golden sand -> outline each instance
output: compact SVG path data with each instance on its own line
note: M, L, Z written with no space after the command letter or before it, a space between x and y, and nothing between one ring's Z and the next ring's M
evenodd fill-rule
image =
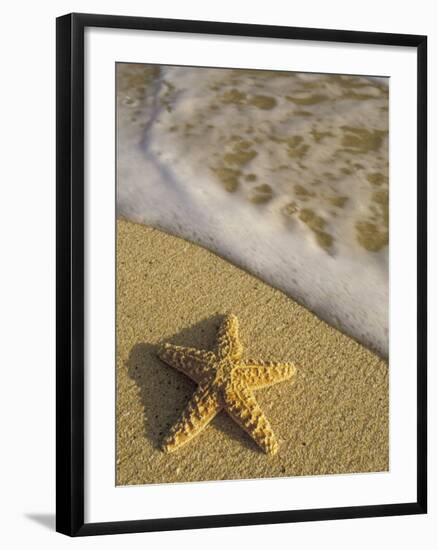
M205 249L155 229L118 220L117 228L117 485L174 482L383 471L388 470L388 367L386 362L351 339L326 324L287 296ZM264 454L244 431L222 411L198 437L174 453L165 455L159 448L170 426L176 421L196 387L192 381L157 358L158 343L166 342L206 349L212 349L222 315L230 310L239 317L241 338L246 357L265 357L275 361L294 362L298 367L294 383L286 382L256 391L257 400L268 418L281 446L275 457Z

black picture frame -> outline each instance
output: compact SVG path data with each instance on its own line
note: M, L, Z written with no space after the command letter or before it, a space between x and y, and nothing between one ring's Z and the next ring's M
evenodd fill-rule
M229 23L86 14L73 13L57 18L56 66L57 168L57 310L56 341L57 345L56 396L56 464L56 531L71 536L77 536L264 524L415 514L427 513L427 428L426 405L427 379L426 365L427 335L426 329L427 315L427 224L426 193L427 135L427 36ZM415 47L417 54L417 221L418 227L417 260L417 497L415 502L334 508L208 516L168 518L98 523L84 523L84 247L84 31L86 27L98 27L254 37L265 37L298 40Z

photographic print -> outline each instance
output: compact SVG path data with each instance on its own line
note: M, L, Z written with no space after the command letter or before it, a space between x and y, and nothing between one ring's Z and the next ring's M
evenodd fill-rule
M77 536L427 514L427 36L420 35L77 13L57 17L57 199L57 234L56 531Z
M389 189L388 172L389 79L363 75L321 74L241 69L116 63L117 128L117 262L116 315L117 368L116 483L122 485L381 472L389 469L388 322Z

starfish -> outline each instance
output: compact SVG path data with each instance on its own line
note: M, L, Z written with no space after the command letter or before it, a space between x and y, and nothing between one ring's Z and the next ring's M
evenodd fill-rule
M163 442L162 449L166 452L171 452L183 446L202 431L221 410L225 410L254 440L266 453L273 455L278 451L278 444L271 426L254 397L253 390L269 386L291 378L297 370L293 364L258 360L242 360L243 349L238 336L238 321L235 315L230 314L226 316L218 331L216 352L195 349L166 343L160 348L158 355L164 362L185 374L199 385L179 419L170 430Z

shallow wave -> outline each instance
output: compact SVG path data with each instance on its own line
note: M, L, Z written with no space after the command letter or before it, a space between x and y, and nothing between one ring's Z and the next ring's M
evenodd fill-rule
M388 88L384 80L362 77L257 71L121 65L118 74L118 214L129 219L160 228L206 247L242 267L301 302L323 319L386 357L388 350Z

